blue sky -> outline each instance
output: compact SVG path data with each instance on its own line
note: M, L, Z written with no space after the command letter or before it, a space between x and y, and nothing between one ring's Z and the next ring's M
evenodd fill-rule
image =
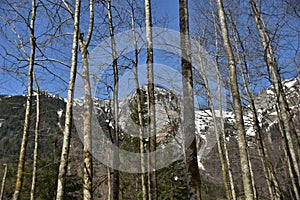
M59 94L62 96L66 97L67 91L66 87L67 87L68 78L69 74L67 69L62 66L57 65L52 67L47 65L43 70L41 67L35 67L40 69L37 74L40 84L41 90L47 90L55 94ZM24 67L15 74L15 70L9 71L0 69L0 94L19 95L26 94L27 82L26 74L27 72L27 67ZM153 1L153 7L156 8L153 12L153 16L154 14L158 20L163 16L168 18L170 20L167 25L167 28L178 29L178 2L173 0L165 0L161 1ZM12 64L2 57L0 57L0 65L5 66L12 69L14 68ZM3 42L8 44L4 34L0 33L0 37ZM7 30L12 39L17 40L13 35L8 28ZM0 51L2 55L5 55L5 51L0 47ZM57 77L50 74L52 73L58 73ZM28 40L26 33L24 35L25 40ZM38 21L36 27L41 27ZM54 70L58 67L61 70ZM66 51L71 50L66 48ZM46 67L49 71L45 70ZM36 32L40 32L38 29Z
M45 63L43 67L37 66L38 69L37 74L40 84L42 90L48 90L54 94L59 94L64 97L66 97L67 86L69 73L68 68L55 64L50 65L49 63ZM27 71L27 67L21 64L25 62L20 62L19 64L24 67L18 70L18 74L14 73L7 72L0 69L0 94L8 94L13 95L26 93L27 83L26 75ZM152 1L153 11L153 16L158 20L164 18L162 17L167 17L168 21L166 27L171 29L178 30L179 25L178 18L178 0L156 0ZM63 60L68 63L70 62L70 56L66 56L64 55L66 51L70 54L71 49L63 43L59 43L62 47L59 51L52 53L58 58ZM293 69L293 65L290 61L290 53L282 53L279 59L279 61L285 64L291 65L290 70L295 71L291 73L284 76L288 78L295 76L297 73L295 69ZM9 68L13 68L13 65L1 57L0 58L0 67L4 65L9 66ZM163 64L170 64L170 61L157 58L156 59L157 62L161 62ZM2 41L2 45L6 43L6 37L2 34L3 28L1 34L0 32L0 37ZM263 81L260 87L269 85L268 81ZM43 27L43 22L41 21L36 23L39 25L36 27ZM28 36L27 32L22 32L26 41ZM194 7L190 6L190 13L193 12ZM5 54L2 48L0 48L1 55ZM42 34L42 30L37 30L38 33ZM10 36L13 35L7 29ZM145 62L145 60L141 59L140 62ZM193 24L191 19L189 23ZM51 51L51 48L48 48L48 51ZM286 42L290 42L287 38ZM299 44L295 44L297 49L297 47ZM15 51L19 51L19 49L15 49ZM54 73L58 76L53 76ZM159 24L160 27L164 25ZM15 39L13 36L11 39ZM194 27L189 27L192 29Z

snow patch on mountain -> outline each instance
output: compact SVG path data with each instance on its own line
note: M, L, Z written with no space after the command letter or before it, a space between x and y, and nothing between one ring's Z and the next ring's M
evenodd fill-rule
M3 124L5 119L0 119L0 128L1 128Z
M59 120L61 118L63 113L63 109L59 110L58 109L57 113Z
M252 125L251 128L250 126L246 132L246 135L254 137L256 134L254 129Z
M287 79L284 83L284 86L287 88L292 88L298 83L298 79L296 78L288 80Z

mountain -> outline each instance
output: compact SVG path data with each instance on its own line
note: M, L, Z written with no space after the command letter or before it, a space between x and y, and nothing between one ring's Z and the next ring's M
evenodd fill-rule
M38 199L53 199L56 191L56 180L62 142L66 103L60 96L50 94L45 91L41 95L41 118L38 175ZM0 164L8 163L9 169L8 177L5 192L5 198L10 199L13 193L17 162L22 134L26 100L26 96L16 96L0 95ZM210 110L204 109L195 111L195 121L198 146L202 146L198 151L200 169L207 199L222 199L225 195L219 157L217 149L212 116ZM157 141L159 149L169 144L173 144L181 153L181 133L180 96L173 91L157 86L155 90L156 103ZM273 86L271 86L259 92L255 99L255 103L263 131L270 149L270 153L280 180L286 180L286 173L279 168L285 167L283 151L281 147L281 138L278 128L278 120ZM120 144L122 149L138 153L139 149L138 138L139 134L138 129L139 124L137 114L136 93L132 93L120 101ZM82 143L74 125L72 132L70 159L70 171L68 175L67 199L81 199L82 153ZM158 170L159 186L161 190L173 188L178 199L182 199L185 193L184 173L184 163L180 160L162 169ZM253 167L260 195L267 194L266 185L262 174L261 165L257 151L258 146L254 141L255 134L252 121L252 113L249 106L244 106L244 117L247 130L247 139ZM223 115L225 123L227 144L232 162L233 173L238 190L242 191L242 186L234 116L232 111L224 111ZM299 77L284 81L286 96L298 130L300 126L300 85ZM111 101L94 98L94 109L101 126L107 136L113 131L111 111ZM30 185L32 154L34 146L34 129L36 96L33 96L33 105L27 154L26 170L23 194L24 199L28 198ZM98 178L95 183L96 199L103 199L107 194L107 168L95 159L95 174ZM124 199L134 198L132 193L135 189L135 184L138 179L137 174L122 173L122 179L127 186L123 186L124 194ZM147 126L147 112L146 89L142 88L143 123L142 128ZM74 99L74 105L76 109L83 109L84 99ZM80 116L75 116L75 120L80 118ZM218 118L220 112L216 111ZM147 147L147 138L145 142Z
M39 154L37 178L38 181L36 198L45 200L54 198L56 191L56 184L57 172L62 144L63 134L62 130L65 118L65 103L61 97L50 94L44 90L40 97L40 114L39 147ZM15 179L20 148L23 132L23 126L26 103L26 96L16 96L0 95L0 167L3 163L8 165L8 171L4 194L4 199L12 199L13 192L15 184ZM36 113L36 96L33 96L33 104L27 149L26 156L24 180L24 186L22 192L22 199L30 199L30 191L32 164L34 144L34 133ZM78 164L74 164L74 162L70 160L70 173L68 177L68 182L67 186L69 194L67 195L67 199L77 199L73 197L81 188L81 178L77 175ZM73 138L71 142L72 146L70 153L74 161L79 160L78 155L82 146L78 138L75 134L75 130L73 127ZM2 176L2 170L0 170L0 176Z
M259 120L264 128L266 132L270 132L271 130L274 126L278 126L278 120L276 108L276 99L274 90L273 86L269 87L269 88L265 89L260 92L255 100L256 108L257 106L259 116ZM297 78L286 80L283 83L287 101L291 112L295 119L299 119L300 91L300 80L298 76Z
M260 91L255 98L255 104L262 129L275 170L278 179L281 184L280 186L283 193L284 199L290 199L290 195L288 191L290 186L289 179L286 171L287 167L283 148L282 147L282 140L278 123L278 115L276 109L276 99L273 87L271 86ZM259 147L255 139L256 134L253 127L253 115L249 105L243 108L245 126L246 128L246 135L248 146L248 150L251 158L251 162L255 177L256 186L261 199L268 199L269 197L263 195L268 193L263 173L263 167L260 160L260 154L258 153ZM224 119L228 122L224 126L228 127L227 132L227 144L230 158L232 162L232 168L234 181L238 190L242 191L242 175L240 171L240 165L238 152L237 139L234 126L235 126L234 114L232 112L228 112L229 117ZM294 137L295 145L297 145L297 139L300 135L300 111L299 107L300 103L300 84L299 77L283 81L285 93L297 132L297 137L295 134ZM205 157L204 157L202 162L205 168L203 175L206 179L216 184L221 184L223 180L222 179L221 169L218 152L215 146L214 149Z

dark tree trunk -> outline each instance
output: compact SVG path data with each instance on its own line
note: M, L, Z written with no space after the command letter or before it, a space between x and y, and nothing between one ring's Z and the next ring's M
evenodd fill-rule
M194 105L193 82L192 66L191 59L190 50L189 27L188 2L188 0L179 0L180 29L181 37L181 53L182 51L181 60L182 71L183 93L183 137L193 137L192 143L188 146L184 145L186 149L186 153L185 154L186 158L187 172L187 184L189 191L189 198L201 200L201 185L200 176L197 159L196 139L195 130L195 118Z

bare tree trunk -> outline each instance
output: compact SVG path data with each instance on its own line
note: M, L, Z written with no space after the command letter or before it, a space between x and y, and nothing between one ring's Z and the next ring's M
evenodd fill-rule
M254 101L249 92L248 85L246 83L244 74L242 65L241 60L238 49L238 45L236 37L236 31L234 23L232 19L231 14L229 14L230 16L231 23L233 27L234 30L232 30L234 38L236 50L237 52L236 58L237 56L237 63L239 64L244 85L244 88L248 97L248 98L253 100L252 102L254 105ZM256 189L255 185L256 187L254 176L252 168L252 165L249 152L248 153L249 161L249 165L251 180L253 189L254 197L257 197L257 193ZM259 124L257 125L258 129L255 130L258 130L259 128ZM263 162L263 169L265 169L264 164ZM250 99L250 103L251 105L251 101ZM252 105L249 106L252 107Z
M143 121L142 106L142 102L141 91L139 86L138 69L138 48L136 39L135 24L135 20L133 4L131 6L131 20L134 43L135 56L134 65L134 71L135 81L137 96L137 105L139 124L139 134L140 138L139 142L141 159L141 176L142 198L143 200L147 200L147 188L146 179L145 168L146 170L145 162L145 158L144 154L145 154L144 142L143 135L144 137L143 128Z
M107 167L107 176L108 190L108 194L107 199L109 200L113 199L110 197L112 196L111 193L111 171L109 167Z
M251 0L250 1L254 15L254 18L265 55L265 60L268 67L268 72L275 90L277 101L276 99L279 109L279 114L281 121L282 119L284 141L285 141L287 149L287 157L290 161L292 171L291 175L291 179L293 183L294 192L297 199L300 199L300 174L296 156L293 143L292 135L296 134L289 108L284 92L278 65L275 56L272 46L272 44L263 19L255 1Z
M3 175L1 188L0 195L0 200L3 200L5 185L7 173L7 164L4 164L4 174Z
M86 41L80 35L79 39L81 51L82 59L82 77L84 82L85 106L83 126L84 128L84 168L83 172L84 172L83 176L84 181L83 188L83 200L89 200L93 199L93 170L92 147L92 127L91 123L92 115L92 108L93 104L91 92L90 79L89 71L88 54L88 47L92 37L94 22L94 0L89 0L90 14L90 19L88 32L87 36Z
M246 200L251 200L257 198L254 196L253 185L251 179L251 173L249 165L249 161L247 149L247 145L245 136L246 134L244 126L244 121L243 117L239 91L237 79L236 65L234 56L232 48L230 42L229 38L228 29L225 16L223 4L222 0L217 0L218 6L219 20L220 20L222 36L224 44L225 49L227 53L230 72L230 87L233 101L233 105L235 116L237 130L238 138L238 144L241 166L243 183L245 196Z
M40 94L39 85L34 74L33 75L34 80L36 87L36 116L35 135L35 142L33 160L33 165L32 180L31 191L30 195L30 199L33 200L35 199L36 183L37 166L38 156L39 137L40 116Z
M219 74L218 72L218 86L220 102L220 113L221 119L220 117L221 129L221 140L222 148L224 152L224 157L226 165L226 169L228 176L228 183L230 186L230 197L233 199L231 200L235 200L237 199L235 189L233 177L232 172L231 163L228 152L226 141L226 136L224 122L225 124L223 117L221 97L221 84Z
M33 75L34 67L35 55L36 45L35 30L36 8L36 1L32 0L31 5L32 3L31 14L31 18L29 27L30 31L30 45L31 49L29 61L28 77L27 98L26 104L25 119L24 124L23 137L21 145L17 174L17 177L15 189L13 197L14 200L19 200L20 198L20 193L22 188L24 172L24 168L26 152L26 149L28 141L29 130L32 105L32 97Z
M247 152L248 154L248 161L250 173L250 175L252 186L253 191L254 199L257 199L258 198L257 194L258 195L257 193L255 179L254 180L254 175L251 161L249 152Z
M221 142L224 153L224 157L226 165L226 169L228 174L228 178L232 200L236 200L236 194L235 189L232 172L231 164L228 152L226 141L226 136L223 115L223 110L222 112L223 106L222 100L221 85L221 79L220 75L218 57L219 59L219 54L217 53L216 58L216 67L218 83L218 89L219 97L220 103L219 101L220 107L220 113L221 119L220 117L221 129ZM216 38L216 44L217 52L218 52L218 43ZM217 39L217 34L216 37Z
M204 66L200 65L200 68L201 76L203 80L206 93L207 99L212 116L214 124L214 129L217 142L218 153L219 153L222 171L224 183L226 189L227 199L231 199L235 198L233 197L230 185L228 174L227 172L228 172L225 160L225 156L223 152L221 141L221 136L219 135L220 129L218 120L216 115L215 108L214 104L213 103L211 91L209 87L209 82L208 82L206 70L205 71ZM202 63L203 63L201 55L199 55L199 62ZM217 42L217 37L216 40Z
M84 178L83 193L83 199L92 199L92 183L93 177L92 152L91 127L92 109L92 103L90 83L89 78L89 74L87 53L87 49L83 48L81 48L82 56L82 74L84 82L85 99L85 103L84 122L84 156L84 175L83 180Z
M223 110L222 112L223 107L221 89L221 78L219 72L219 65L217 60L216 72L217 70L218 78L218 90L220 102L220 111L221 135L221 142L222 148L224 152L224 157L226 165L226 168L228 176L228 180L230 186L230 190L229 192L231 193L230 196L232 199L232 200L236 200L237 199L235 189L233 177L232 173L231 162L229 157L228 150L226 142L226 135L224 123L225 123L223 117Z
M72 62L70 72L70 78L69 82L68 95L66 109L65 127L64 132L63 143L60 163L58 175L57 192L56 199L58 200L62 200L64 199L65 191L65 183L67 171L69 151L70 147L71 132L73 112L72 113L73 106L74 90L76 75L77 68L78 50L79 27L80 9L80 0L76 0L75 10L74 17L74 26L73 30L74 34L73 36L72 55Z
M151 0L145 0L145 5L146 27L146 37L147 59L147 69L148 93L147 91L148 111L149 115L148 122L149 150L149 154L156 151L156 130L155 111L154 82L153 59L153 54L152 31L152 23L151 4ZM156 165L156 161L155 154L153 154L149 156L148 171L148 195L150 200L156 200L157 198L156 172L155 171Z
M259 148L259 152L263 167L264 173L268 187L271 199L282 199L282 198L279 185L274 169L269 153L263 134L262 130L259 124L258 113L257 113L255 104L254 99L254 93L253 91L248 68L246 60L245 49L240 38L237 30L234 23L231 18L233 28L234 28L233 32L237 54L238 64L239 64L245 91L249 101L251 110L253 113L253 124L257 139L256 140L258 144L261 148ZM246 68L247 78L246 77L244 73L245 73L243 68L242 59L238 51L238 43L240 43L242 50L244 53L244 64Z
M229 199L236 200L236 196L234 184L232 175L231 164L229 159L227 147L226 143L226 139L224 126L222 102L221 84L221 80L219 68L219 50L218 33L216 20L216 16L212 10L212 13L214 24L215 39L216 53L216 69L218 84L218 90L219 96L218 96L220 103L219 101L220 111L220 118L221 126L219 131L221 135L219 137L219 133L216 134L217 139L219 152L221 150L219 153L222 166L222 170L227 194L227 199ZM212 4L212 1L209 2ZM214 122L217 123L217 121Z
M219 134L220 130L218 125L219 123L216 115L215 108L214 104L213 103L211 92L209 88L208 80L207 80L205 71L204 71L202 65L201 68L201 76L204 82L205 89L208 102L214 123L214 129L217 142L218 151L220 159L222 171L224 183L226 189L227 199L233 199L232 193L229 180L227 167L225 162L224 155L222 147L220 135ZM201 61L200 59L200 63L202 63Z
M298 199L299 193L297 188L300 186L296 184L295 177L292 161L290 158L289 151L287 144L286 138L285 135L283 122L281 117L279 116L278 115L279 121L279 129L282 139L283 137L282 144L282 145L285 157L288 167L288 172L285 172L290 176L292 188L290 190L287 186L287 188L289 191L290 195L296 199ZM276 111L279 115L280 112L278 106L279 105L275 105Z
M107 0L108 17L109 21L109 26L111 42L113 63L114 80L113 95L113 104L114 110L113 108L114 114L114 134L113 141L115 146L119 148L119 127L118 123L119 117L119 112L118 91L118 79L119 79L117 62L116 45L114 37L114 28L112 15L111 4L111 0ZM115 200L119 199L119 184L120 186L119 179L119 171L115 168L118 168L119 162L119 156L117 151L114 151L113 160L114 164L113 177L113 181L112 190L113 194L112 199Z
M193 82L193 78L190 47L189 30L188 0L179 0L180 29L181 37L181 63L182 71L183 93L183 133L184 137L193 137L192 143L186 150L187 177L187 184L189 192L189 198L201 200L201 185L200 176L197 159L196 141L195 134L195 116L194 105Z
M288 147L284 137L284 128L283 123L280 117L279 118L279 128L281 135L282 139L283 137L282 144L284 153L287 163L288 167L288 171L287 173L290 177L291 178L292 190L288 189L291 196L292 198L293 194L296 198L294 199L297 199L297 195L300 193L297 193L297 187L296 182L295 182L293 177L294 177L292 164L288 154ZM277 104L276 107L276 112L279 113Z

